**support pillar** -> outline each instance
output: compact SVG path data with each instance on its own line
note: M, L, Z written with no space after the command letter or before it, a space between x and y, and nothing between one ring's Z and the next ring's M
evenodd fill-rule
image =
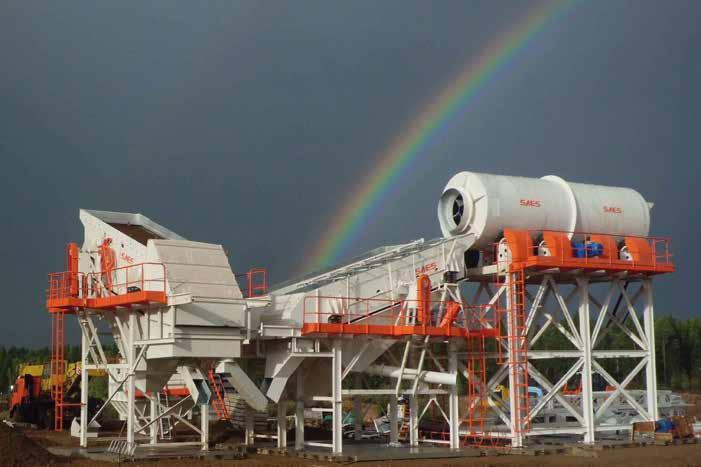
M418 395L412 395L409 400L410 405L409 410L409 432L410 446L415 447L419 445L419 432L418 428L419 420Z
M136 314L132 311L129 315L129 328L128 332L129 340L127 343L128 379L127 384L127 442L129 447L133 446L135 439L134 435L135 427L135 349L134 344L135 340Z
M394 395L390 395L389 415L390 425L390 445L399 445L398 432L398 420L397 413L398 411L397 396L393 394Z
M646 376L646 407L651 421L657 420L659 417L657 394L656 359L655 344L654 313L652 281L649 277L642 280L644 306L643 319L644 321L643 326L648 346L647 353Z
M305 409L304 402L304 374L301 368L298 368L296 377L297 381L295 415L295 448L298 452L304 449L304 440L305 432L304 434L305 422L304 413Z
M87 367L89 347L89 343L84 326L81 326L81 396L80 419L80 447L87 448L88 419L88 401L89 375Z
M332 359L332 369L331 374L332 380L331 384L332 390L332 452L335 454L342 454L342 419L343 415L342 410L342 351L341 340L337 338L333 340Z
M278 449L285 449L287 445L287 420L286 416L287 402L286 400L281 398L277 405L277 445Z
M200 404L201 435L202 451L209 451L209 404Z
M581 372L581 405L585 431L584 436L584 443L594 443L595 439L595 427L593 401L592 374L592 349L590 325L589 292L589 278L577 278L577 283L579 298L579 332L582 344L582 352L583 364Z
M157 393L151 393L150 406L150 422L156 419L158 415L157 410ZM157 422L151 424L149 428L150 430L150 445L156 445L158 441L158 431L159 423Z
M457 351L455 342L451 339L448 344L448 370L451 375L455 377L456 384L449 386L449 413L450 449L459 449L459 418L458 409L459 405L457 380L458 376L458 364Z
M245 406L244 418L245 416L245 427L244 444L248 446L252 446L255 441L255 421L254 412L252 408L247 404Z

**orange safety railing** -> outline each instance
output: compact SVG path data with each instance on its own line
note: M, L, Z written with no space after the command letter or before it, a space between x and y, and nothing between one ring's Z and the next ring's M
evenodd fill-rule
M253 268L245 273L237 274L234 276L237 278L245 278L245 291L244 296L248 298L260 297L266 295L268 291L267 269L263 268Z
M311 295L304 298L303 307L303 333L321 332L325 333L399 335L415 334L453 336L481 335L495 337L501 332L501 320L497 309L489 304L477 305L460 304L451 300L440 301L412 300L396 300L381 298L370 298L339 296L315 296ZM429 312L420 313L425 308Z
M576 231L553 231L504 229L504 238L511 251L512 261L548 265L555 264L604 268L667 272L675 269L672 260L671 239L667 237L647 237L627 235L613 235ZM494 262L499 261L499 244L496 244L494 256Z
M144 291L155 292L166 292L166 266L162 263L153 263L149 262L120 267L107 272L77 273L68 271L68 272L49 273L49 286L47 293L47 300L55 300L71 298L80 298L85 299L106 297ZM77 281L81 285L76 289L73 285Z
M80 287L76 291L72 285L77 282L80 283L84 275L81 273L67 271L65 272L48 273L48 279L49 285L45 295L48 300L54 300L75 297L80 297Z

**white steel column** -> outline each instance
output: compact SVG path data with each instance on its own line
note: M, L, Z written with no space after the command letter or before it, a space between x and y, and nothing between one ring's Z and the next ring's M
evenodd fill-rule
M246 402L245 407L244 415L245 419L245 435L244 444L250 446L254 445L255 439L255 415L253 410Z
M80 419L80 446L84 448L87 447L88 417L88 394L89 376L87 367L89 346L89 342L86 333L85 326L81 326L81 396Z
M287 421L286 417L287 401L281 398L277 406L277 447L280 449L285 449L287 445Z
M154 392L149 402L150 404L150 423L157 418L157 393ZM150 445L157 445L158 433L158 423L151 423L150 428Z
M393 394L394 395L390 395L389 413L390 427L390 445L396 445L399 443L398 436L398 420L397 413L398 411L397 396Z
M450 386L449 387L449 417L450 439L450 449L459 449L459 416L458 412L459 408L458 389L457 378L458 380L458 364L457 351L455 342L451 339L448 344L448 370L451 376L455 378L455 384Z
M342 368L342 348L340 339L334 338L332 346L332 369L331 373L332 383L332 453L337 454L342 453L342 380L343 375Z
M209 404L201 404L200 407L201 435L202 451L209 451Z
M297 381L295 414L296 412L295 421L295 449L299 451L304 450L304 430L305 426L304 411L304 375L302 370L300 367L297 371L296 379Z
M419 433L418 426L419 418L418 399L418 395L411 395L409 401L410 405L409 410L409 430L410 446L419 446Z
M127 442L129 447L133 446L135 439L134 435L135 425L135 364L135 348L134 344L135 340L136 318L135 311L129 312L129 324L127 348L128 373L127 390Z
M647 402L646 407L652 421L659 419L657 395L656 361L655 344L654 313L653 299L652 281L649 277L642 280L644 307L643 325L648 346L647 353L648 360L646 366L646 394Z
M585 429L584 438L584 443L593 443L595 439L595 422L593 408L592 367L592 349L590 325L589 292L589 278L577 277L577 283L579 298L579 332L582 345L582 355L583 363L581 373L581 399L582 415Z

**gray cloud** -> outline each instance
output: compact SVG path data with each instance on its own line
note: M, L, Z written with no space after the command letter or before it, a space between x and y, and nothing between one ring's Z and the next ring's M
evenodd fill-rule
M80 207L141 212L188 238L225 244L235 269L266 265L276 281L287 279L346 194L372 170L374 158L414 112L493 36L516 19L532 2L447 1L339 2L209 2L205 5L182 1L94 3L85 1L61 3L8 1L0 9L0 135L3 267L0 273L4 301L0 343L48 345L48 318L42 304L47 271L63 269L65 243L83 240L77 212ZM697 153L701 74L698 2L580 2L563 19L545 29L455 117L402 182L391 190L376 215L355 240L350 254L386 243L439 234L434 208L442 186L455 171L470 170L533 176L555 173L573 181L632 186L657 204L653 212L653 233L673 236L679 273L657 281L657 312L688 316L699 313L687 304L695 266L701 259L696 245L700 222L696 219L692 191L700 171Z

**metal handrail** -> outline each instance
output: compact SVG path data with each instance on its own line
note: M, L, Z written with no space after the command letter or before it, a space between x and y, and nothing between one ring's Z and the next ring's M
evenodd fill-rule
M145 262L132 265L124 266L107 271L93 272L88 273L68 271L52 273L49 274L49 287L46 292L47 299L51 300L71 298L79 298L83 299L96 298L112 295L122 295L136 291L146 291L165 292L167 274L166 265L162 263L150 262ZM160 273L146 275L149 268L160 268ZM124 280L120 282L111 282L116 277L118 281L123 274ZM71 286L77 282L78 287ZM133 287L139 290L129 290ZM159 284L154 288L153 283Z
M342 333L343 326L366 326L369 332L369 326L379 325L390 326L412 326L425 329L440 327L446 328L453 327L471 330L489 329L499 331L501 321L498 308L489 304L479 305L470 305L464 302L462 304L463 313L459 313L452 321L441 326L441 322L445 317L451 300L434 300L428 302L428 308L431 312L427 322L421 322L418 314L419 300L399 300L345 296L325 296L309 295L304 298L303 305L303 324L340 324Z

